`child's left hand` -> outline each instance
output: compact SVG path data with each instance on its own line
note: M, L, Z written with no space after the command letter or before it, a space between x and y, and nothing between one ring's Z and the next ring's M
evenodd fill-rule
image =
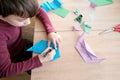
M56 44L57 42L59 47L62 40L62 38L58 33L52 32L53 33L49 33L48 36L48 47L49 47L51 42L53 42L55 50L57 47L56 48L57 45Z

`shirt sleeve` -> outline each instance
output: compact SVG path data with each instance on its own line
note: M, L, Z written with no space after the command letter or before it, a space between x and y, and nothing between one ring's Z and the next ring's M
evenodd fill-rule
M12 63L10 58L10 54L7 48L6 42L3 37L2 39L0 34L0 78L5 77L6 77L19 74L26 71L36 68L40 66L42 66L42 64L39 59L38 56L36 56L28 60L22 62L16 63Z
M47 33L55 32L55 31L54 27L53 27L51 22L46 12L41 8L39 8L36 16L42 23L43 24L45 29Z

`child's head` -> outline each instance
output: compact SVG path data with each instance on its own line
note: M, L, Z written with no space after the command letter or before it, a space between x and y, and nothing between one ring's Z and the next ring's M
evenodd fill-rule
M9 23L14 25L13 23L14 23L15 20L17 20L17 22L25 22L30 19L27 18L33 17L37 12L38 8L38 4L37 0L0 0L0 16L4 19ZM15 25L16 26L23 26L21 25ZM12 20L14 21L11 21Z

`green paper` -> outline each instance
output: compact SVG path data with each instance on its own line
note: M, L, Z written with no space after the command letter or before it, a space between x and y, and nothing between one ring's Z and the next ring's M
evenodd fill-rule
M84 27L84 31L88 33L91 31L91 26L85 24Z
M78 10L80 9L75 9L74 14L78 15L80 11Z
M84 23L86 22L82 22L81 25L80 25L83 30L88 33L90 32L92 27L86 24Z
M91 2L97 5L98 6L102 6L110 4L114 3L113 2L112 0L88 0Z
M66 9L62 8L57 8L59 9L55 9L54 13L64 18L65 16L66 18L66 15L70 12Z
M82 17L81 13L76 19L79 23L81 23L83 15Z

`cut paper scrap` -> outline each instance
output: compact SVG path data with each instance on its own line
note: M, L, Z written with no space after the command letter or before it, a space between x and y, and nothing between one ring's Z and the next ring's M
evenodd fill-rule
M75 20L79 22L80 24L82 21L83 15L81 13Z
M80 10L79 9L75 9L74 12L74 14L78 15L80 12Z
M102 6L112 4L114 2L111 0L88 0L93 3L97 6Z
M94 13L90 13L89 16L92 22L93 20L94 22Z
M82 22L81 25L80 25L84 32L89 33L90 33L92 27L87 24L84 23L86 22Z
M95 8L96 6L97 5L92 2L90 4L91 9L92 8Z
M98 58L88 45L86 41L85 41L83 37L84 35L84 34L83 32L79 39L75 47L76 47L77 50L82 57L85 62L93 62L97 63L103 61L105 59L101 58Z
M54 13L64 18L65 17L66 17L69 12L70 11L66 9L61 7L62 8L58 8L54 10Z
M47 12L50 12L48 11L56 9L62 6L63 2L60 0L52 0L54 1L50 2L47 1L42 4L41 7L42 8Z
M36 53L37 54L41 54L48 46L48 41L44 40L42 40L38 42L28 49L26 50L28 51L32 51ZM58 47L58 43L57 45L57 49L55 51L56 53L52 60L53 61L57 59L58 58L60 58L60 51ZM52 42L50 45L51 48L54 48L54 46Z
M74 24L73 29L75 31L79 31L80 30L80 26L75 26Z

